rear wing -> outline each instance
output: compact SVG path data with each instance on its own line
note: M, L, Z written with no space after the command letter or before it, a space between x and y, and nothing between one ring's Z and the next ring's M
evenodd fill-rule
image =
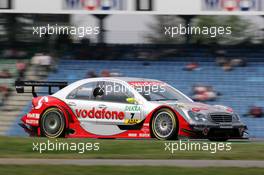
M15 86L17 93L33 93L31 94L35 97L37 97L37 93L35 87L48 87L48 91L49 95L53 94L52 91L52 87L59 87L57 88L61 89L67 86L69 84L66 82L60 82L44 81L15 81ZM31 90L32 91L25 91L25 87L32 87Z

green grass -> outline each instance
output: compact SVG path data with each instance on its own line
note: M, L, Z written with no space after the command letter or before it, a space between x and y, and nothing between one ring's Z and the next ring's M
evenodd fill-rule
M135 175L135 174L154 175L175 174L180 175L192 174L207 175L223 175L221 174L230 175L247 175L251 174L258 175L263 175L264 169L256 168L197 168L193 168L171 167L143 167L139 166L133 167L101 166L45 166L41 165L37 166L17 166L9 165L7 166L0 166L0 170L1 174L8 175L36 175L34 174L41 175L52 174L61 175L59 174L67 175L80 174L99 175L103 174L112 175L110 174L119 175Z
M41 153L37 151L33 151L33 143L47 142L49 140L47 138L27 138L5 137L0 137L0 158L77 158L75 159L93 158L108 159L106 158L119 159L211 159L234 160L264 160L264 156L263 152L264 144L263 142L230 142L232 147L231 151L219 151L213 154L208 151L176 151L172 154L171 152L165 151L164 141L152 140L113 140L91 139L58 139L57 142L78 143L82 142L87 143L87 142L96 143L96 142L100 143L100 151L86 151L85 153L81 154L76 151L48 151ZM179 141L171 141L174 143L179 143ZM56 142L56 140L51 140L49 141ZM210 141L205 143L211 143ZM204 143L200 141L199 143Z

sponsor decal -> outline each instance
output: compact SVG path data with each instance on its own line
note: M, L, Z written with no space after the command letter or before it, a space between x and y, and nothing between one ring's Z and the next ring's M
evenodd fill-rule
M219 128L220 126L220 128L229 129L233 128L232 125L224 124L220 124Z
M228 11L232 11L237 9L239 5L239 0L222 0L222 7L226 10Z
M92 110L86 109L76 109L75 111L78 118L85 118L96 119L100 119L117 120L124 120L125 114L124 112L113 111L109 111L105 109L100 110L96 110L95 108L90 109Z
M38 124L38 120L28 119L27 118L25 122L27 123L25 124L33 124L37 125Z
M229 107L227 107L226 111L229 112L233 112L233 109Z
M137 133L130 133L129 132L128 137L137 137Z
M98 7L100 4L99 5L99 1L95 0L81 0L83 7L88 10L95 10L97 6Z
M40 115L41 114L33 113L28 113L27 116L27 118L38 119L39 119Z
M176 107L180 108L184 108L185 106L182 104L176 104Z
M127 82L132 86L157 86L164 85L164 83L155 81L130 81L132 82Z
M140 132L139 137L145 137L149 138L150 136L150 134L145 134L141 133Z
M254 8L256 3L255 0L240 0L240 1L239 5L241 10L243 11L247 11L251 9L252 8Z
M221 110L226 110L226 111L231 113L234 112L232 108L230 107L228 107L220 105L215 105L213 106Z
M134 1L126 0L63 0L63 9L70 10L83 10L92 11L96 10L109 11L113 10L122 11L126 11L132 7L135 11L153 11L153 4L154 4L153 0L138 0Z
M251 10L258 11L262 11L263 9L263 4L262 6L263 0L203 0L203 9L205 10L209 10L228 11L247 11Z
M125 122L123 123L128 124L137 124L141 122L141 120L137 119L125 119Z
M137 112L141 111L141 109L139 105L129 105L131 106L126 106L125 108L125 112Z
M45 96L41 98L38 102L37 107L36 105L35 109L40 109L42 106L44 101L45 102L47 103L48 101L48 97Z
M64 9L68 9L83 10L92 11L97 10L101 10L105 11L110 10L125 10L127 9L126 4L127 6L127 0L64 0Z
M194 112L198 112L202 110L208 110L208 108L196 107L192 108L193 113Z

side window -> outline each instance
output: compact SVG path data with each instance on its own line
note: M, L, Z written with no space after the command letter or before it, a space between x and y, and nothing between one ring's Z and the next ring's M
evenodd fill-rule
M90 83L88 83L80 86L71 92L67 97L69 99L75 99L90 100L92 97L94 88L95 88L96 83L92 82Z
M105 82L103 85L103 94L100 96L98 96L94 99L101 101L113 102L122 103L129 103L125 100L127 100L127 98L132 98L135 96L129 90L128 88L127 88L123 85L119 83L113 82Z

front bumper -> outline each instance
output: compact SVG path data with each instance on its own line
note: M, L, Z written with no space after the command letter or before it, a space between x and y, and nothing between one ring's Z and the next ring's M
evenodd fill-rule
M23 116L21 119L22 123L19 123L19 127L20 125L24 130L27 133L31 136L35 136L40 135L39 124L39 118L34 116L36 116L36 115L34 112L32 116L32 113L28 113L28 114Z
M224 123L220 124L194 124L190 125L190 130L186 130L183 132L189 132L192 138L223 138L236 139L240 139L244 138L244 133L246 132L247 128L247 126L241 123L235 123L237 124L231 123L233 124L227 123Z
M31 126L27 126L27 125L23 123L19 123L19 127L20 125L24 130L25 132L29 134L29 136L37 136L38 135L38 131L37 128Z

